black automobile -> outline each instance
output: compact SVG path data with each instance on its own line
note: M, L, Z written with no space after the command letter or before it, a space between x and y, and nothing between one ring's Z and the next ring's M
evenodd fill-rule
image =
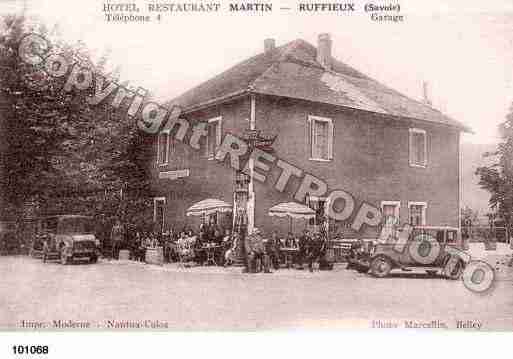
M33 252L41 250L41 256L45 261L55 257L60 260L62 264L70 263L76 260L81 260L93 263L97 261L99 254L99 242L95 236L92 218L86 216L76 215L59 215L42 218L39 228L39 232L36 240L33 245Z

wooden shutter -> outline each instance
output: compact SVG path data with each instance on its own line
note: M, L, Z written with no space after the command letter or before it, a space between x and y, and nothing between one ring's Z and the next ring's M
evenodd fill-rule
M160 136L155 136L156 142L156 157L155 164L158 165L159 163L159 159L160 153L159 148Z
M414 132L410 130L409 133L409 163L411 164L415 164L415 155L414 144L414 140L413 138Z
M334 128L333 121L329 121L328 124L328 159L331 160L333 159L333 155L334 137Z
M311 122L312 143L311 147L312 149L312 158L317 159L320 155L318 149L318 140L317 142L318 130L317 122L314 118Z
M170 137L168 132L167 132L163 135L165 135L165 148L164 159L164 163L168 163L169 161L169 137Z
M312 122L313 122L311 117L308 117L307 121L306 130L306 142L308 147L307 150L309 158L313 158L313 126Z
M222 137L222 121L221 119L217 121L216 120L217 125L216 130L216 144L214 148L214 156L215 154L221 143Z

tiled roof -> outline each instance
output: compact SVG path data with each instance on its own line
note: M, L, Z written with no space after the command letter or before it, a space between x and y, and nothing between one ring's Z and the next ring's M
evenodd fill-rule
M424 103L411 99L400 93L383 85L345 64L333 58L331 71L326 71L316 60L317 49L306 41L298 39L268 52L257 55L242 62L174 99L168 103L178 105L186 110L217 102L242 93L249 92L294 98L363 110L381 114L445 124L469 131L466 126Z

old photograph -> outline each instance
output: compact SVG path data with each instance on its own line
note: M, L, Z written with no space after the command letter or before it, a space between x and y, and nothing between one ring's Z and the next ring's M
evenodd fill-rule
M42 0L1 0L0 5L0 318L1 331L253 331L309 329L410 329L432 331L513 331L513 4L509 1L492 1L471 6L462 1L335 2L287 1L232 2L135 0L131 2ZM16 354L41 354L41 348L14 349Z

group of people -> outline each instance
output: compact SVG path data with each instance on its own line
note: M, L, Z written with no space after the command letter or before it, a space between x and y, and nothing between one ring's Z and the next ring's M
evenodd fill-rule
M306 228L299 237L289 232L285 238L280 238L277 232L273 232L269 238L265 238L258 228L254 228L251 234L242 236L238 233L223 228L214 223L202 224L197 231L187 228L177 231L171 228L163 232L148 230L144 231L137 228L128 228L117 221L111 229L111 240L112 258L118 259L120 249L128 249L132 260L144 261L147 250L159 247L163 248L164 262L194 262L199 265L210 264L229 265L238 259L241 253L237 253L237 248L242 247L245 258L246 272L251 273L262 271L270 273L271 269L278 270L282 263L286 262L286 255L298 269L304 269L304 263L308 265L308 270L313 271L313 264L319 261L319 268L326 269L331 265L324 260L327 248L326 237L319 233L312 233ZM293 255L285 254L285 250L294 253ZM243 239L243 243L238 242Z
M280 239L277 232L275 230L269 239L265 240L262 235L259 229L255 228L251 234L246 236L244 244L246 256L246 272L253 273L262 270L266 273L271 273L271 267L278 271L280 264L285 261L283 250L286 249L292 250L296 253L291 260L296 264L298 269L304 269L304 263L308 263L308 269L312 272L314 263L318 261L320 269L332 269L331 264L327 261L325 257L327 249L327 241L325 236L318 232L311 234L309 230L305 229L300 237L295 237L290 231L285 239Z

